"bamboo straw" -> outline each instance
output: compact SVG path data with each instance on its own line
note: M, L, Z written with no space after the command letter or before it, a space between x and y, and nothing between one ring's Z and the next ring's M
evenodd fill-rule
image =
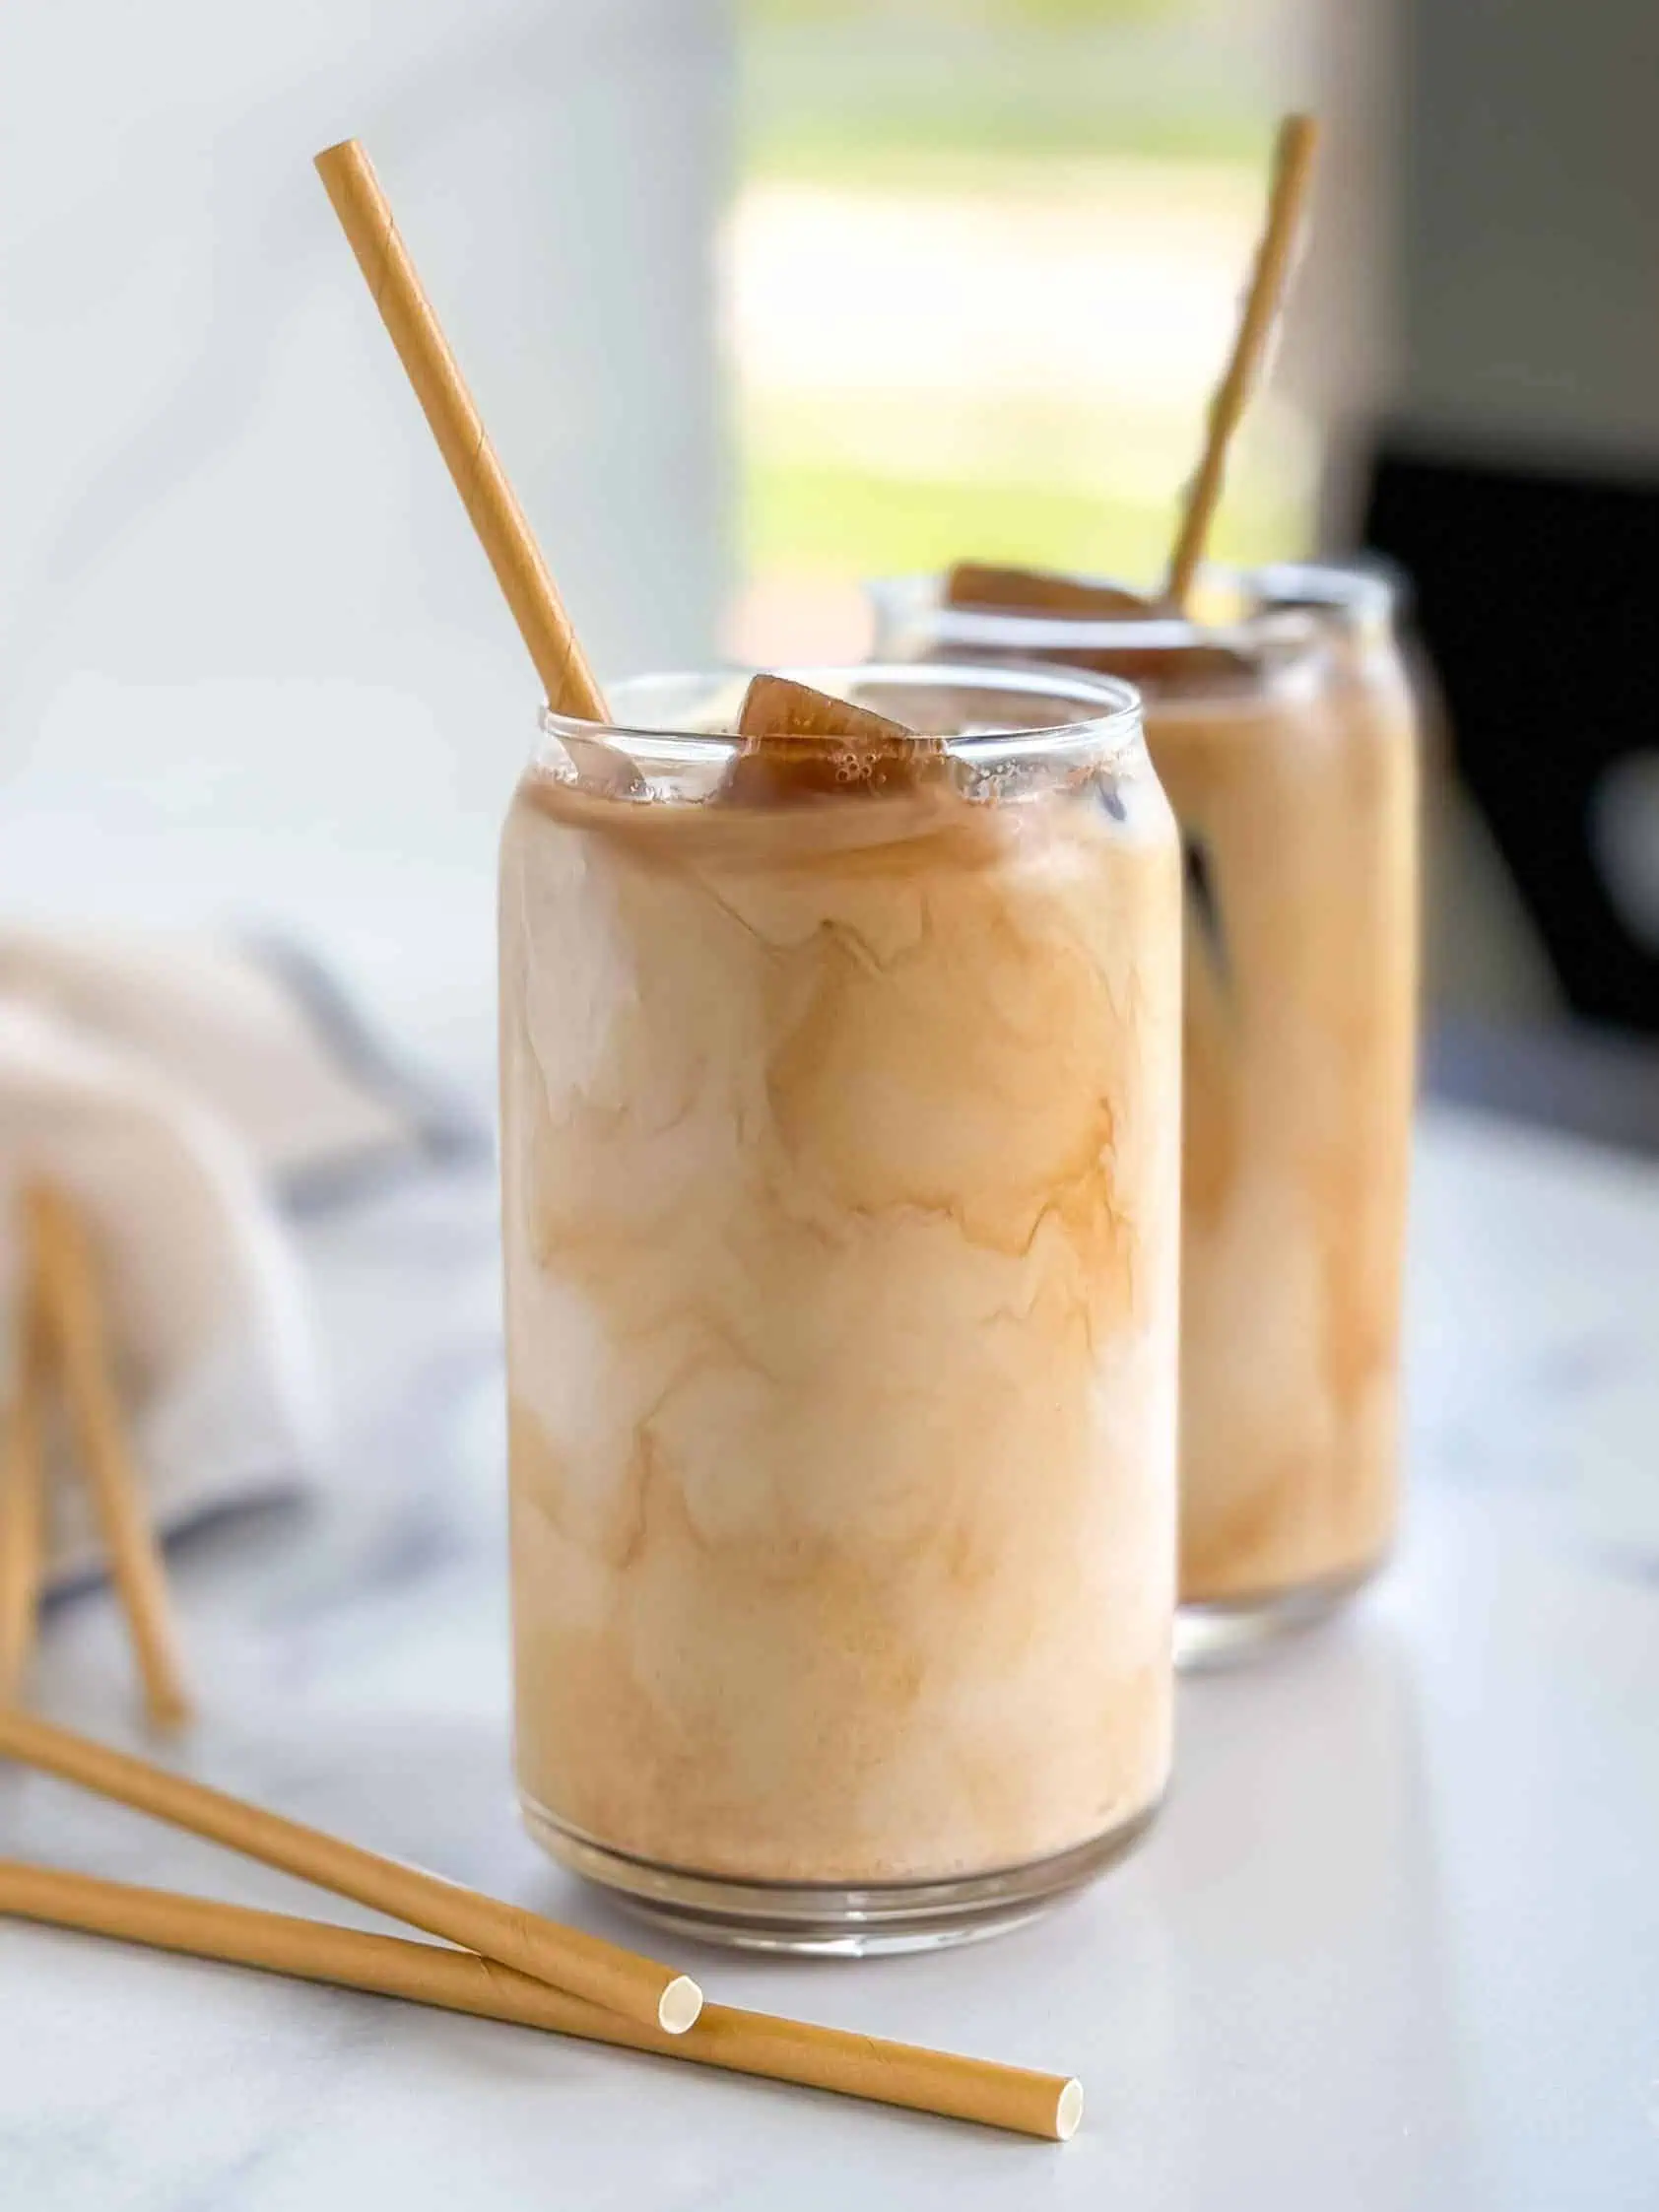
M672 1970L606 1941L345 1842L18 1711L0 1711L0 1753L273 1866L632 2019L678 2035L696 2019L702 2002L697 1984Z
M14 1701L23 1686L35 1642L45 1508L43 1471L45 1348L37 1248L30 1210L23 1209L22 1260L16 1317L16 1357L12 1402L8 1408L0 1469L0 1705Z
M1310 179L1318 127L1311 116L1292 113L1283 120L1277 137L1267 218L1229 361L1209 408L1205 441L1198 468L1188 487L1170 562L1164 597L1178 612L1185 609L1223 488L1228 448L1253 389L1290 280Z
M1052 2140L1067 2140L1082 2118L1082 2090L1075 2079L1007 2066L718 2005L708 2005L688 2033L675 2037L629 2021L466 1952L0 1860L0 1912L158 1948L368 1991L630 2048L979 2122Z
M577 640L536 539L497 455L403 240L367 155L356 140L348 140L314 157L318 172L545 688L548 705L558 712L604 723L610 719L606 703Z
M185 1688L165 1567L147 1512L113 1367L97 1265L85 1225L64 1195L47 1184L32 1187L26 1200L38 1260L45 1321L83 1469L101 1528L116 1588L127 1619L150 1716L158 1727L174 1728L190 1716L191 1705Z

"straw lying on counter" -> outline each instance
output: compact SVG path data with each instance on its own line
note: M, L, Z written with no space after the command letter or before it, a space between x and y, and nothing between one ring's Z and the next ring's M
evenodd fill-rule
M1082 2119L1082 2092L1077 2080L712 2004L684 2036L637 2025L470 1953L13 1862L0 1861L0 1912L163 1949L406 1999L606 2044L982 2123L1049 2140L1069 2139Z
M688 1977L617 1945L343 1841L17 1711L0 1711L0 1756L12 1758L235 1850L532 1977L669 2035L684 2032L698 2015L702 1992Z

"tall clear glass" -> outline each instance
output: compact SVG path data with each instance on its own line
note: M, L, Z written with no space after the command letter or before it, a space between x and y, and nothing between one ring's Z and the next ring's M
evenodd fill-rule
M1181 827L1187 875L1182 1300L1180 1648L1192 1660L1216 1657L1328 1610L1374 1572L1396 1529L1401 1283L1415 1052L1419 892L1417 712L1398 647L1390 585L1371 573L1308 565L1205 579L1214 621L1103 620L950 607L933 577L877 586L884 652L1087 667L1130 676L1144 691L1147 741Z
M1133 691L1069 673L909 665L803 672L805 680L944 741L938 771L879 792L817 776L818 796L760 799L731 776L742 677L660 677L616 689L613 729L548 717L504 829L501 885L502 1136L518 1776L530 1829L558 1858L676 1926L758 1947L856 1952L938 1944L1011 1922L1101 1869L1146 1826L1165 1783L1170 1739L1179 1151L1180 874L1174 822L1146 757Z

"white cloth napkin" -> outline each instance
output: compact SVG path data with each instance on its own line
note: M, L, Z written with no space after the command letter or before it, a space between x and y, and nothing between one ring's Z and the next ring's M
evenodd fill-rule
M16 1351L19 1188L33 1176L55 1181L85 1214L100 1260L116 1357L156 1524L165 1534L232 1505L259 1502L305 1486L326 1456L324 1398L298 1261L278 1202L317 1206L394 1161L478 1148L484 1132L384 1054L328 977L291 948L239 949L0 930L0 1363ZM51 1481L50 1579L59 1583L96 1565L101 1555L83 1485L71 1478Z

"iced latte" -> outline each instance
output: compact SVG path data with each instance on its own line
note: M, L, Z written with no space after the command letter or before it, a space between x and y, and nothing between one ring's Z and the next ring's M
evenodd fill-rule
M1148 743L1182 829L1186 899L1180 1564L1184 1647L1201 1653L1322 1610L1367 1575L1387 1551L1395 1523L1401 1269L1414 1057L1418 885L1416 739L1412 701L1393 642L1389 594L1380 582L1331 570L1285 568L1210 585L1217 619L1200 626L1110 605L1092 611L1092 587L1070 581L1046 604L1037 581L985 582L1003 605L959 604L935 578L881 587L886 649L1116 670L1144 688Z
M1178 843L1126 689L1066 675L908 667L819 673L809 681L852 704L844 729L757 725L732 679L651 679L613 694L614 731L551 718L504 831L501 897L503 1154L518 1776L532 1829L562 1859L685 1926L780 1947L858 1949L935 1941L1019 1914L1102 1866L1148 1820L1168 1770L1173 1584L1180 896Z

